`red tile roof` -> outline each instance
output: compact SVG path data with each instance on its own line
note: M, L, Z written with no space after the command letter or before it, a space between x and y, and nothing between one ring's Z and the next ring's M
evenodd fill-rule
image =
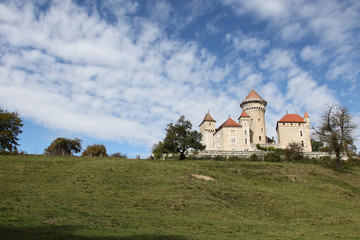
M305 112L304 117L305 118L310 118L307 112Z
M251 117L246 113L247 112L243 110L239 118L246 117Z
M232 119L229 117L219 128L219 129L223 127L241 127L241 126L240 124L236 122Z
M258 99L263 100L260 96L256 91L252 89L245 99L243 100L254 99Z
M277 122L286 123L305 123L304 119L300 116L297 114L288 114L286 115L280 120Z

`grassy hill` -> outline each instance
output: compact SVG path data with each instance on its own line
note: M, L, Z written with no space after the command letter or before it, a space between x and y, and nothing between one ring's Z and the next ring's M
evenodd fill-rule
M124 239L170 240L209 239L360 239L360 168L355 168L350 172L340 174L319 165L292 163L242 162L228 161L169 161L84 158L67 158L36 156L0 156L0 239L88 239L101 240ZM211 177L216 181L207 181L195 178L190 174L199 174Z

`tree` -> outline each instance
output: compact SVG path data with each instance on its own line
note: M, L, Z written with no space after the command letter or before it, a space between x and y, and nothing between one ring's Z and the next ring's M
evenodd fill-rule
M321 119L319 126L315 129L317 137L326 145L325 148L327 148L330 153L335 153L336 157L336 165L337 169L340 169L341 159L341 154L350 151L355 151L356 149L354 142L354 131L356 130L357 126L353 121L351 116L348 110L345 106L337 105L333 105L324 113Z
M288 145L284 150L284 154L286 159L290 161L299 161L303 159L303 148L301 144L296 142L292 142L288 144Z
M92 145L88 145L87 147L82 154L82 156L88 156L95 157L99 156L102 157L106 157L109 155L106 152L106 147L102 144L96 144Z
M163 152L180 153L180 160L185 159L185 151L189 149L200 150L205 149L205 146L201 144L201 139L202 137L200 133L195 130L192 130L192 125L190 121L186 120L184 116L180 116L176 124L170 123L167 125L166 134L164 140L153 147L153 153L157 153L159 151Z
M17 112L9 112L5 110L5 112L0 106L0 150L3 151L17 151L17 146L19 146L18 142L19 138L17 136L22 133L21 127L23 127L23 125L22 121Z
M57 138L51 143L49 147L45 149L45 154L61 156L70 156L74 153L78 153L82 150L81 144L81 140L77 138L73 139L61 138Z

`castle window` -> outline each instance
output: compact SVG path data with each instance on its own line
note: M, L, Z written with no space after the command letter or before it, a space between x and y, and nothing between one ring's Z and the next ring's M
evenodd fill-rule
M231 138L231 143L233 146L236 142L236 138Z
M260 118L259 117L258 122L260 122Z
M259 136L259 141L261 141L261 136Z
M247 130L244 130L244 134L247 135Z
M265 131L263 130L265 129L261 128L261 132Z
M250 150L248 149L244 149L245 152L248 152Z
M236 149L231 149L232 151L236 151Z
M303 136L303 132L301 130L300 132L300 136L302 137Z
M247 126L247 124L248 123L244 122L244 126Z
M304 146L304 141L301 141L301 144L303 148Z
M251 119L251 122L253 122L253 119Z
M285 126L285 123L283 123L283 126Z
M297 124L300 126L301 126L301 123Z
M289 124L292 126L293 124L294 123Z
M236 133L235 130L231 130L231 134L235 134Z
M245 139L245 145L249 144L247 143L247 139Z
M211 126L211 122L210 121L209 126Z

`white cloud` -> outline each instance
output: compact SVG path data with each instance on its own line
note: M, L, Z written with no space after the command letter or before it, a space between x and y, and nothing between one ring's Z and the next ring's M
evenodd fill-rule
M301 58L305 61L309 61L317 66L320 66L326 59L324 56L323 49L319 47L307 45L302 50L300 54Z
M270 42L270 41L255 37L249 36L240 32L233 34L226 34L226 36L225 37L227 41L231 42L234 48L238 51L243 51L249 54L253 54L258 55L262 53L265 48L269 46Z
M68 1L55 1L48 11L40 14L39 18L35 18L35 9L30 3L18 8L5 3L0 4L0 12L7 13L1 17L0 30L2 49L0 71L1 101L8 109L16 109L23 116L51 129L60 129L100 139L150 145L163 136L163 129L169 121L176 121L180 114L184 114L192 120L200 122L203 116L201 112L214 107L215 103L225 105L232 100L226 96L220 95L216 97L216 93L206 88L210 83L222 81L228 70L214 66L216 58L208 52L200 49L194 42L185 43L167 38L157 26L140 18L130 21L118 14L117 24L108 24L96 14L88 15L84 9ZM222 112L230 109L217 107L215 111Z

